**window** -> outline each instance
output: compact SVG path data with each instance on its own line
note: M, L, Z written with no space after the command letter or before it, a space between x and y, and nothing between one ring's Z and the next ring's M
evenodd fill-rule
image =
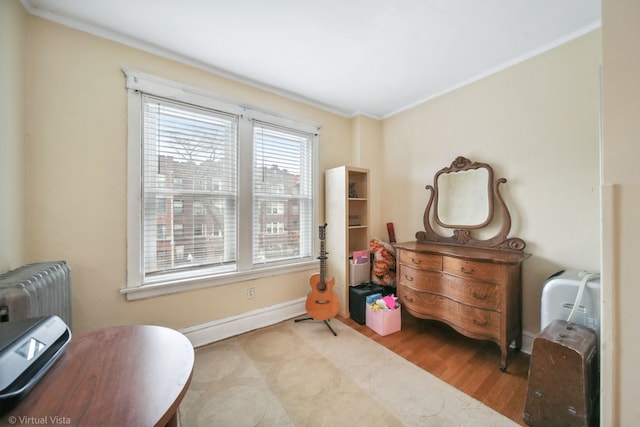
M165 214L166 212L166 199L164 198L158 198L157 201L157 213L160 214Z
M271 234L280 234L285 233L285 227L284 223L268 223L266 226L266 233ZM280 244L280 243L276 241L272 241L267 243L267 245L272 246L275 244Z
M174 199L173 202L173 211L174 215L181 215L183 212L183 200L181 199ZM147 175L145 175L145 184L149 185L150 184L150 180L148 175L152 175L154 173L153 170L147 170ZM160 196L157 196L157 200L158 199L162 198L161 194ZM162 168L159 164L158 169ZM177 188L181 188L181 186L177 186ZM163 163L160 160L159 163ZM152 168L147 168L150 169Z
M267 207L267 214L272 215L283 215L284 213L285 203L281 202L272 202L274 203L269 203Z
M204 215L205 212L203 203L201 202L196 202L198 201L194 202L194 208L193 206L194 215Z
M157 239L160 240L165 240L166 238L166 224L158 224L157 235Z
M129 175L128 272L126 294L130 300L181 290L185 288L206 286L311 268L314 264L316 192L317 125L233 103L198 89L124 69L129 98Z
M173 227L173 238L172 240L176 241L176 238L180 238L183 237L184 229L184 224L180 221L183 221L179 219L178 222L174 222ZM146 261L148 265L153 265L153 253L151 253L151 256L147 257ZM152 268L145 271L150 272L148 271L154 272L150 269L153 269L155 267L150 267ZM148 246L148 244L145 240L145 246ZM146 217L145 219L149 218L150 217ZM149 221L145 221L145 223L147 222Z

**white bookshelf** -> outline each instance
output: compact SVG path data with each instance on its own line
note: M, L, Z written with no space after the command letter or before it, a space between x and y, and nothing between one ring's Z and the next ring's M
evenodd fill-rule
M328 253L327 266L327 276L335 278L334 290L339 298L341 316L349 317L349 305L348 301L350 276L349 271L350 257L353 252L359 250L368 250L370 237L369 192L370 188L369 177L369 170L350 166L342 166L326 170L325 175L325 219L327 223L326 238L326 248Z

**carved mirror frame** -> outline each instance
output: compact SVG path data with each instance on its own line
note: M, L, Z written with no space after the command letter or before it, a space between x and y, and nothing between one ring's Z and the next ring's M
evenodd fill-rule
M493 169L489 164L476 162L472 162L467 158L459 156L449 166L438 171L434 177L434 185L427 185L426 189L431 193L424 213L423 220L425 230L416 233L417 242L432 242L452 244L465 246L482 247L522 251L525 247L525 242L519 238L507 238L511 227L511 217L508 209L499 191L500 185L508 181L504 178L494 180ZM455 195L443 196L438 184L442 176L477 170L487 170L487 180L486 184L488 203L486 218L477 223L459 224L449 224L440 217L438 205L446 199L456 199ZM499 210L502 223L494 237L486 239L478 239L472 235L472 230L479 230L491 224L494 218L495 208ZM437 233L432 226L431 219L443 229L453 229L451 236L443 236ZM468 197L467 193L459 197ZM484 188L482 183L477 187ZM484 199L483 194L479 200Z
M436 223L442 227L449 228L459 228L478 229L487 226L493 218L492 190L493 174L492 168L486 163L471 162L463 157L457 157L450 166L444 168L437 172L434 178L434 202L433 217ZM474 222L472 218L479 215L481 217ZM477 211L472 215L471 210ZM442 213L447 215L444 219Z

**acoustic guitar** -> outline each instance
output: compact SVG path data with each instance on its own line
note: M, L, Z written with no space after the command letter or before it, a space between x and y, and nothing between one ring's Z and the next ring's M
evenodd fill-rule
M318 258L320 261L320 272L313 274L310 278L311 291L308 295L305 306L308 314L314 319L319 320L327 320L336 316L339 310L339 302L333 289L335 282L334 278L326 280L326 262L327 256L325 248L325 232L327 224L319 227L320 251L320 255Z

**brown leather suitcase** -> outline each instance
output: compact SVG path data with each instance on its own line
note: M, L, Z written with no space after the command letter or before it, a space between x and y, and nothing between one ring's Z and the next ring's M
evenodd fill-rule
M574 426L598 426L599 372L597 352L598 341L596 332L589 328L562 320L554 320L535 337L530 361L528 385L523 418L528 425L535 427Z

